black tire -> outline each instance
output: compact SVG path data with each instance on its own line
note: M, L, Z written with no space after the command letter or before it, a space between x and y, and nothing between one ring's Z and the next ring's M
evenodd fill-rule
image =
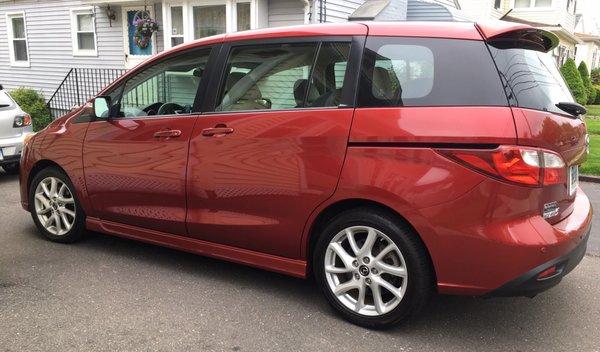
M427 252L422 242L416 233L402 221L395 216L379 209L373 208L357 208L343 212L330 221L320 234L315 246L312 265L316 280L329 303L346 319L352 323L363 327L375 329L387 328L402 322L419 312L428 302L434 290L435 283L433 269ZM324 267L326 250L331 240L341 231L352 226L368 226L380 231L388 236L400 250L405 261L408 273L408 282L404 296L398 305L390 312L377 316L369 316L357 313L342 304L331 290L327 281Z
M29 191L29 209L34 222L40 233L46 238L54 242L65 243L71 243L79 240L85 235L85 214L78 200L75 192L75 188L67 175L61 170L55 167L49 167L42 170L35 175L31 183ZM66 184L74 200L75 214L75 219L71 228L65 233L60 235L56 235L48 231L41 223L36 213L34 200L36 189L39 183L49 177L54 177Z
M18 162L13 162L15 163L6 164L2 165L2 167L7 174L14 175L19 173L20 165L20 163Z

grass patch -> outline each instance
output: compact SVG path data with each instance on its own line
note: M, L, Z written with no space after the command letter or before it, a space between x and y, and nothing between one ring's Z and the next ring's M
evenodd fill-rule
M588 175L600 175L600 135L590 134L590 152L587 156L587 160L580 168L580 173Z
M588 105L586 106L587 112L587 116L595 116L600 117L600 105Z
M585 122L587 126L588 133L591 135L600 135L600 119L593 119L587 118L586 117Z

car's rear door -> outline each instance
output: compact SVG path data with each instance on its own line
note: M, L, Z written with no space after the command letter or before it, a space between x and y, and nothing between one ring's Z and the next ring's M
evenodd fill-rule
M135 73L110 93L112 99L111 116L98 119L90 123L84 143L83 157L87 191L96 214L101 220L118 222L154 230L185 235L186 193L185 177L189 143L195 121L198 115L200 96L204 83L202 77L213 48L201 48L170 56Z
M219 61L223 64L221 77L215 77L213 103L209 110L198 119L191 137L188 171L188 210L187 225L190 236L204 240L294 258L300 255L300 241L303 228L310 213L322 202L333 194L344 159L353 112L354 89L358 65L349 60L355 50L359 58L361 39L349 37L323 38L311 38L242 42L224 45Z

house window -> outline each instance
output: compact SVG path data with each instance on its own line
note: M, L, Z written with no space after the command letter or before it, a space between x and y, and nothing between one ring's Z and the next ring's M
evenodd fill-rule
M84 8L82 9L77 9L71 10L72 39L73 41L73 56L96 56L97 54L96 36L95 27L95 18L92 8Z
M494 4L494 8L496 9L500 9L501 7L502 0L495 0Z
M24 13L7 14L7 15L9 46L10 61L12 66L22 66L29 67L28 43L27 39Z
M247 30L251 29L251 14L250 3L237 3L236 6L237 28L237 31Z
M171 9L171 47L184 43L184 31L183 10L183 6L172 6Z
M541 8L547 8L552 6L552 0L514 0L514 8L534 8L532 7Z
M212 6L192 6L193 20L194 39L196 39L219 34L226 32L226 5L216 5Z

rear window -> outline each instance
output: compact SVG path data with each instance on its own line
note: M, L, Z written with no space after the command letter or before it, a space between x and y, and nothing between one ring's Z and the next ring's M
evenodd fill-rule
M516 48L502 49L491 47L490 49L504 82L507 95L512 106L565 114L562 110L558 109L555 104L562 102L575 102L550 54L537 51Z
M0 109L7 109L12 107L13 103L12 99L11 99L5 91L0 91Z
M416 106L507 106L508 104L499 76L485 44L480 41L428 38L409 38L369 37L367 41L361 71L361 78L358 99L359 107Z

